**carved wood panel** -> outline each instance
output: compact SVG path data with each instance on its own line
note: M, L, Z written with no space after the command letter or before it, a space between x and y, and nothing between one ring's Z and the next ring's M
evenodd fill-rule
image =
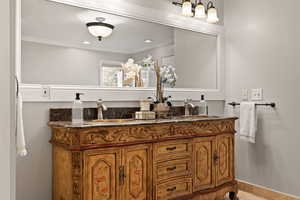
M118 179L121 154L120 150L114 149L110 149L106 150L98 150L89 151L85 153L85 188L86 186L85 193L85 200L119 200L119 191L118 193L119 188Z
M215 151L216 146L215 141L216 141L216 137L207 137L205 138L197 138L193 140L194 158L194 179L193 190L195 191L212 188L215 186L215 167L213 159L213 154Z
M125 183L124 187L123 194L124 199L129 200L146 200L150 199L151 193L151 175L152 177L151 168L151 145L139 145L135 146L124 148L123 155L123 164L125 168Z
M233 158L234 151L233 142L234 136L231 134L227 134L223 135L217 136L217 150L218 160L216 170L216 175L217 185L220 185L226 182L233 180L234 167Z
M225 133L234 133L234 120L215 120L213 121L202 121L178 123L155 124L149 125L131 125L125 126L103 127L86 128L82 129L65 128L61 128L53 127L52 136L51 140L53 143L62 144L72 147L79 147L84 148L92 145L94 148L96 144L100 147L101 145L130 143L135 142L135 143L149 141L158 140L162 140L174 138L198 136L207 136Z
M72 165L72 175L73 187L72 185L73 191L73 200L81 200L82 198L82 175L83 171L82 162L82 152L78 151L71 153Z

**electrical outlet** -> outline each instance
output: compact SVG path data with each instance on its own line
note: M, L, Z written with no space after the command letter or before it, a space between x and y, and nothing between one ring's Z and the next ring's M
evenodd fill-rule
M262 101L263 99L263 89L261 88L257 88L259 89L252 89L251 96L251 100L256 101Z
M243 90L242 88L242 101L248 101L249 97L248 96L248 89L244 88Z
M44 98L50 98L50 88L48 86L44 86L43 85L42 89L41 93L42 92L41 96Z

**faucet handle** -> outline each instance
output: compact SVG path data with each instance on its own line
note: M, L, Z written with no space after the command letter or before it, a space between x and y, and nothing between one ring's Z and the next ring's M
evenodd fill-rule
M103 102L103 100L102 99L98 99L96 103L97 103L97 106L102 106Z
M108 109L107 106L106 107L103 103L102 105L102 109L105 111Z

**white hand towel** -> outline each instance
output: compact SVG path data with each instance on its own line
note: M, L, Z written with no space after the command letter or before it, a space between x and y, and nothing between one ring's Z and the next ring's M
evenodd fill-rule
M240 132L239 134L240 138L246 141L253 143L255 143L255 140L257 128L257 116L255 102L242 102L240 106Z
M17 124L16 122L17 132L16 138L17 136L17 151L18 155L22 156L26 156L27 154L25 139L24 131L23 118L23 103L21 94L18 94L17 101Z

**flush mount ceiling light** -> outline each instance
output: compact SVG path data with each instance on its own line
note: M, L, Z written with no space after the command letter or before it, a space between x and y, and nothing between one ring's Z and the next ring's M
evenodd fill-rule
M113 25L106 23L102 22L106 19L104 18L96 18L97 22L91 22L86 24L86 25L88 29L89 33L95 37L97 37L100 42L103 39L101 38L105 38L111 35L113 31L114 27Z
M206 21L209 23L217 23L219 20L217 12L217 10L214 6L212 1L209 1L208 5L207 3L207 8L205 8L204 4L200 1L202 0L194 0L194 2L191 2L191 0L182 0L182 2L181 3L173 1L173 3L174 5L182 7L182 14L183 16L187 16L194 17L200 19L205 19L206 17Z

